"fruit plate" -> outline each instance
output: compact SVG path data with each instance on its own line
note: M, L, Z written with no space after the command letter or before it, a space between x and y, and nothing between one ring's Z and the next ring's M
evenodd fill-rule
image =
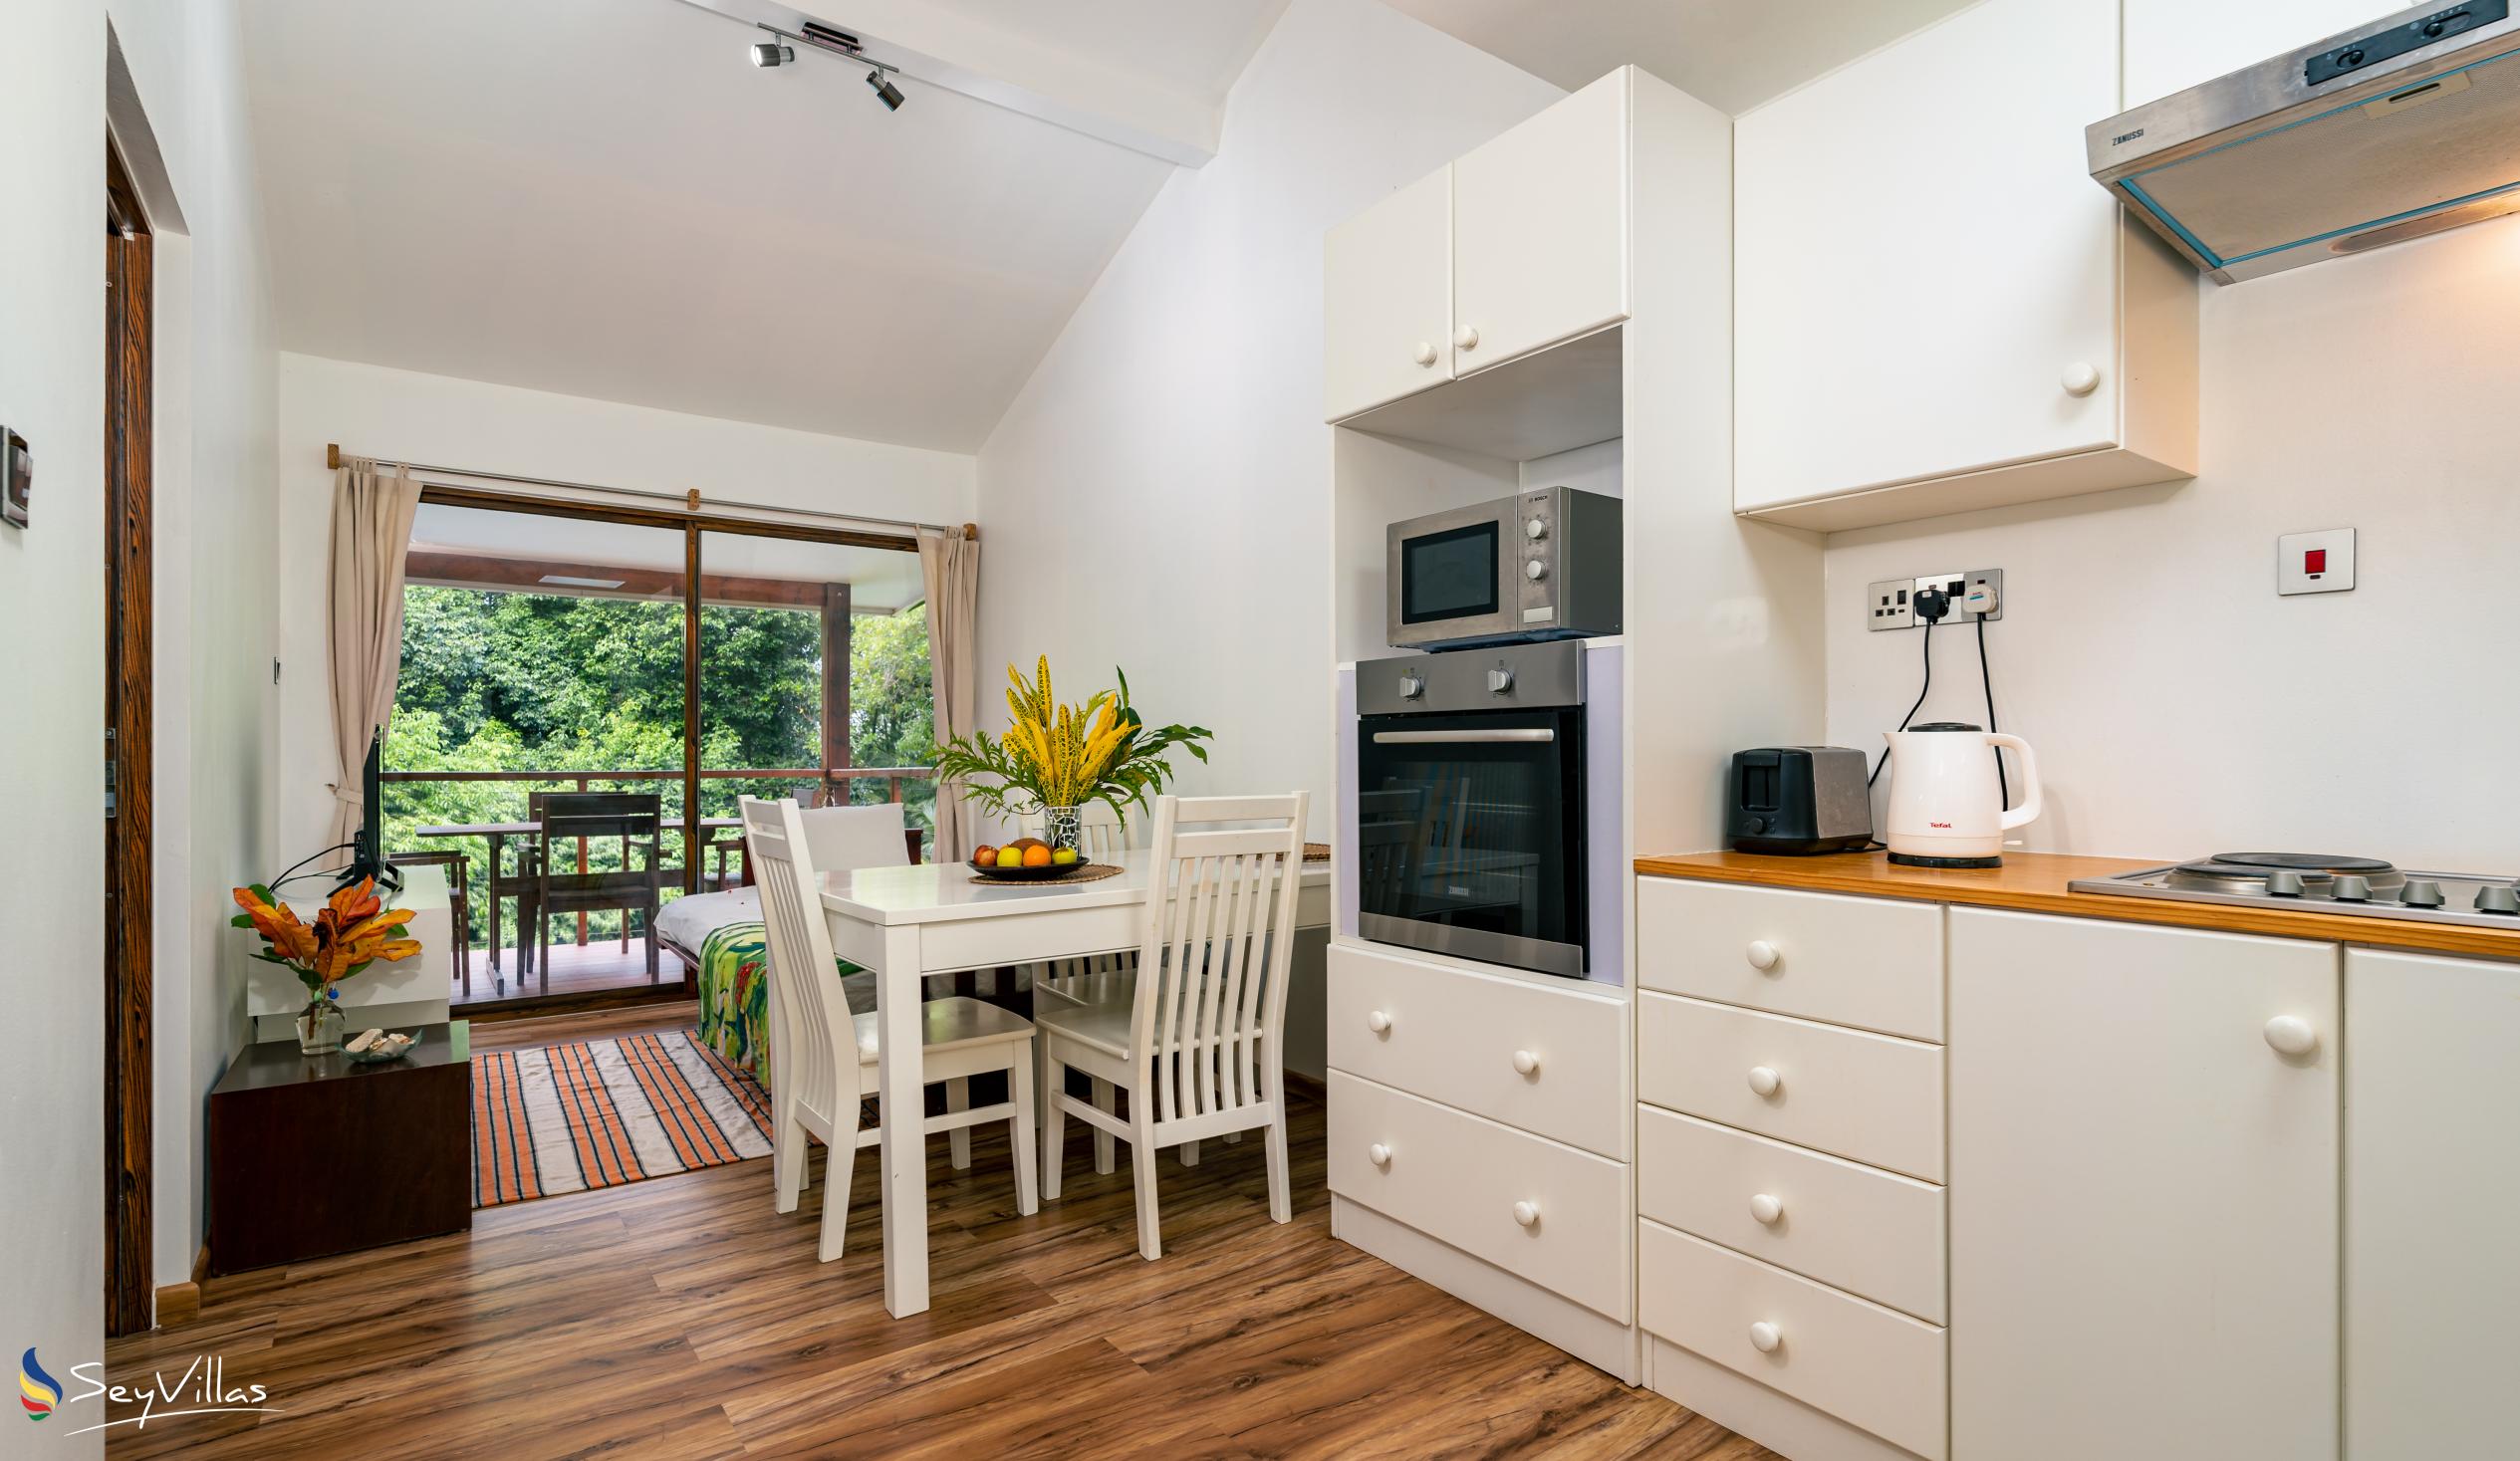
M983 866L976 862L966 861L965 866L973 872L1000 881L1015 882L1047 880L1075 872L1088 864L1084 859L1064 864L1056 863L1038 866L1005 867L992 864Z

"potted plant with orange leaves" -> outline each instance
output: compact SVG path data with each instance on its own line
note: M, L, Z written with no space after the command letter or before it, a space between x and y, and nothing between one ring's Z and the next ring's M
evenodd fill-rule
M346 1019L339 1006L339 984L379 961L396 962L419 952L419 942L399 935L402 927L415 915L412 909L386 909L375 893L373 877L336 891L311 924L304 922L264 884L233 888L234 901L245 911L231 919L231 926L254 929L266 944L253 957L291 969L308 991L308 1003L297 1019L302 1052L311 1056L339 1050Z

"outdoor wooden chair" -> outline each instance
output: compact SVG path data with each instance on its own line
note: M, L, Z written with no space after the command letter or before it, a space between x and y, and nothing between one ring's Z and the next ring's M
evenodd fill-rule
M596 911L621 911L627 930L630 914L639 913L645 946L645 971L652 984L659 978L659 957L653 922L660 906L666 871L661 862L661 797L654 793L536 792L529 799L532 819L542 828L533 848L533 940L541 956L541 991L548 993L552 918ZM579 862L568 871L560 870L560 850L583 842L618 841L622 865L616 870L593 870Z

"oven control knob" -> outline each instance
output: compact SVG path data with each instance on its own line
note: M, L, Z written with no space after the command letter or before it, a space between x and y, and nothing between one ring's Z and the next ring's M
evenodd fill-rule
M1548 533L1548 524L1543 518L1535 517L1528 520L1524 526L1527 539L1535 542L1545 539Z
M1536 582L1546 578L1548 571L1546 561L1535 557L1527 562L1525 569L1527 579Z
M2473 908L2479 912L2502 914L2520 914L2520 889L2510 885L2495 884L2479 888L2474 899Z
M2442 906L2445 897L2437 881L2419 878L2410 878L2403 885L2400 896L2400 902L2409 907L2434 908Z
M1488 671L1486 680L1489 691L1495 694L1503 694L1510 691L1514 684L1514 672L1509 668L1498 667Z
M2357 874L2339 874L2334 878L2332 895L2335 900L2346 902L2366 902L2370 900L2371 888L2368 877Z
M1398 682L1399 692L1402 698L1410 700L1421 698L1425 690L1425 680L1420 674L1412 673L1403 673Z
M2265 880L2265 890L2270 896L2287 897L2301 897L2304 892L2304 883L2299 873L2288 870L2273 870L2268 873Z

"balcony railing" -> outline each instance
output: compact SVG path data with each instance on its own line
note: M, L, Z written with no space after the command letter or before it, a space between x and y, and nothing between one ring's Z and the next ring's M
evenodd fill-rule
M594 782L679 782L685 775L681 769L651 770L579 770L383 771L379 777L384 784L467 783L555 783L586 792ZM702 782L731 780L806 781L824 783L824 804L835 804L837 788L861 780L882 780L887 783L889 802L902 802L902 783L933 779L932 767L897 767L702 769L697 775Z

